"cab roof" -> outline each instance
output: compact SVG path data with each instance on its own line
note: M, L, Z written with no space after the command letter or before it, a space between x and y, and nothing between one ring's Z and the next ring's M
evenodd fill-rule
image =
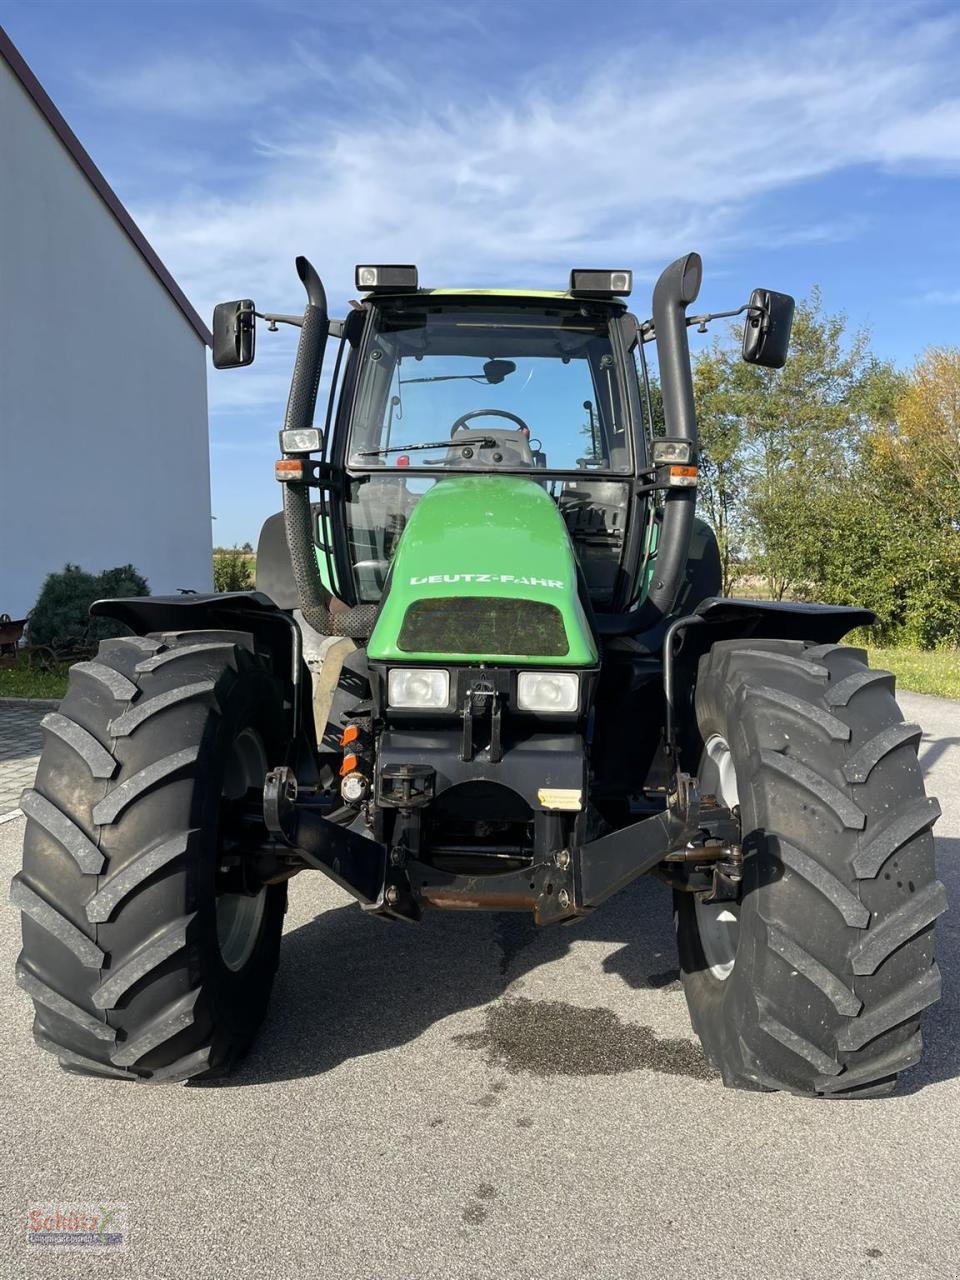
M593 302L609 303L625 309L627 305L626 299L618 296L592 295L574 295L567 291L549 291L543 290L446 287L391 293L375 291L364 295L364 300L372 302L381 299L408 299L420 297L455 297L472 298L476 297L507 298L515 300L528 299L532 301L549 300L574 303Z

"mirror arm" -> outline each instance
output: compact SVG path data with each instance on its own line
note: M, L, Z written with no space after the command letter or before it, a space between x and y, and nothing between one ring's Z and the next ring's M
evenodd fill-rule
M268 330L272 332L276 332L280 323L302 327L303 321L303 315L296 316L291 315L268 313L262 313L257 311L253 313L259 318L268 322Z
M699 333L706 333L708 323L714 320L722 318L733 318L746 312L752 315L766 315L766 308L751 305L747 303L734 310L715 313L706 313L702 315L687 317L687 327L696 326Z
M254 312L257 317L268 322L268 331L277 333L279 324L286 324L302 328L304 320L303 315L290 315ZM344 321L330 320L329 325L329 332L331 336L338 338L342 336Z
M758 316L767 314L767 308L756 306L747 303L734 310L715 313L706 313L699 315L686 317L686 327L696 326L699 333L707 333L707 323L717 319L735 317L745 313ZM643 343L655 340L656 334L654 322L651 318L638 325L637 333L639 341Z

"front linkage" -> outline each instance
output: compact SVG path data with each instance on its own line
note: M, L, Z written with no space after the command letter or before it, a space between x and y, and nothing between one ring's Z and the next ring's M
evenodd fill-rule
M353 895L368 912L418 921L423 903L442 908L532 912L538 925L582 917L638 877L654 870L674 888L709 889L714 901L736 893L740 878L739 815L721 805L714 796L701 797L695 779L679 770L665 807L623 828L582 842L578 838L583 821L573 823L572 838L565 845L563 815L542 811L535 814L533 853L528 865L498 873L468 874L443 870L420 858L422 808L434 798L435 772L425 765L390 766L392 804L398 812L389 847L362 829L343 826L327 817L312 794L300 795L292 769L284 766L268 773L262 798L265 827L294 854L286 859L291 869L319 869Z

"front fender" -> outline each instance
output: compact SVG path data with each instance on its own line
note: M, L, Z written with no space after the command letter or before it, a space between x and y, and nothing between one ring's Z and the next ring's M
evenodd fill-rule
M793 639L823 643L836 643L846 634L857 627L874 625L878 619L872 611L863 608L813 603L709 597L697 605L692 616L716 627L724 627L724 638L743 637Z
M666 630L662 652L665 714L665 739L671 751L680 750L680 758L688 768L695 771L697 740L693 698L699 660L717 641L735 639L781 639L834 645L852 629L877 623L877 617L872 611L856 607L809 603L709 597L701 602L691 614L674 619Z
M214 629L245 629L238 620L242 617L263 619L265 615L278 615L285 617L270 598L260 591L227 593L185 594L172 596L129 597L97 600L90 608L90 615L110 617L128 626L138 635L150 631Z
M274 672L295 695L292 700L297 711L299 685L301 681L301 633L291 614L278 608L270 598L261 592L242 592L118 598L97 600L90 608L90 615L110 617L126 625L136 634L169 631L182 632L219 630L247 632L253 636L257 652L267 658Z

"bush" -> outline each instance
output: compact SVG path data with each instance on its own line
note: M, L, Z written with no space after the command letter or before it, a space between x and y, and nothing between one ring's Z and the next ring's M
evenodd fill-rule
M120 598L149 595L149 587L147 582L132 565L128 564L101 572L97 581L100 598Z
M253 586L253 558L236 547L231 550L218 549L214 552L213 563L214 588L218 592L249 591Z
M148 584L132 565L119 566L94 575L84 571L79 566L68 563L61 572L48 575L29 618L26 638L30 645L49 647L59 655L72 656L95 650L100 640L131 633L128 627L109 618L90 618L89 608L96 599L149 595Z
M956 601L944 593L944 583L935 577L917 586L907 599L901 639L909 646L924 650L960 645L960 610Z

